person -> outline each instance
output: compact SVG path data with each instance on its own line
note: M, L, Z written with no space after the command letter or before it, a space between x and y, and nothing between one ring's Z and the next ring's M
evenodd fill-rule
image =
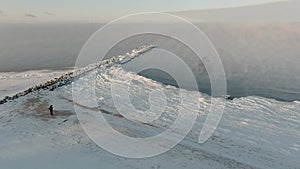
M233 100L234 98L234 97L229 95L225 95L225 99L229 100Z
M52 116L54 115L53 112L53 105L50 105L49 109L51 117Z

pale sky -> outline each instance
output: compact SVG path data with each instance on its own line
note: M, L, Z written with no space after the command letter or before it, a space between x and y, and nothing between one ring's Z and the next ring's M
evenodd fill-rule
M182 1L174 0L0 0L0 22L16 23L39 22L106 22L129 14L141 12L166 12L187 10L196 9L225 8L225 7L240 6L277 1L279 0L180 0Z

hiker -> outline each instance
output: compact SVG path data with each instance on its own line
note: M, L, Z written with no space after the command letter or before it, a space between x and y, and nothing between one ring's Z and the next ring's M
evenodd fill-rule
M230 95L227 95L226 94L225 99L229 100L233 100L234 98L234 97Z
M50 112L50 115L53 116L54 115L53 112L53 105L49 105L51 106L48 108Z

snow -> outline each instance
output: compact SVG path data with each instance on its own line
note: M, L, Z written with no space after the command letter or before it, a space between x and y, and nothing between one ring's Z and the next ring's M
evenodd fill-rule
M46 90L35 91L17 99L0 105L0 168L6 169L59 168L69 168L76 169L89 168L93 169L100 168L129 168L170 168L174 169L189 168L265 168L269 169L294 168L300 168L300 102L282 102L261 97L251 96L228 101L221 121L213 136L205 144L199 144L198 139L202 126L207 116L210 99L208 95L196 92L187 92L192 96L196 96L199 103L198 119L192 130L182 142L168 152L151 158L141 159L135 159L125 158L111 154L98 146L91 140L83 130L74 111L74 104L93 116L98 110L92 107L84 107L73 102L71 85L65 85L52 91ZM167 129L177 117L179 98L179 89L165 85L127 71L120 71L123 76L133 77L134 81L129 84L132 104L142 113L149 108L149 93L154 90L162 90L167 98L167 103L165 111L159 119L148 124L140 123L128 120L119 115L112 100L111 91L111 83L121 83L113 78L113 73L121 68L113 64L109 66L101 66L97 69L91 69L80 78L88 84L92 82L90 78L97 74L96 85L96 94L98 98L99 110L113 127L124 134L133 137L147 137L155 135ZM49 115L48 108L50 104L54 105L55 117ZM19 76L10 76L11 79L17 80ZM36 76L29 76L28 79L36 79ZM75 86L75 90L86 90ZM39 71L30 73L40 74ZM103 133L104 136L111 133Z
M68 70L53 71L49 70L37 70L35 71L15 72L0 72L0 98L3 98L8 95L13 95L25 90L26 89L35 85L38 84L42 83L48 80L59 76L64 73L68 71Z

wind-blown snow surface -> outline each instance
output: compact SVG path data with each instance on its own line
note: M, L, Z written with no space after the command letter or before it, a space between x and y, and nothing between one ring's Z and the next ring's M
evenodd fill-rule
M72 85L67 85L51 91L47 90L40 90L6 103L0 106L0 167L4 169L31 168L70 168L74 169L91 168L195 168L294 168L300 168L300 102L281 102L260 97L246 97L227 102L223 117L214 135L204 144L197 143L200 131L208 112L210 96L196 92L189 92L192 96L197 95L200 105L197 122L192 130L180 144L168 152L156 157L145 159L129 159L113 155L94 144L84 132L79 124L73 106L80 104L72 102ZM119 65L107 65L91 71L81 77L88 87L92 82L90 78L97 74L96 85L96 91L99 111L92 107L83 107L87 112L92 114L100 111L111 125L122 133L135 137L148 137L161 132L169 126L176 117L180 100L178 93L179 89L159 83L132 73L122 70ZM112 83L122 83L114 80L113 73L118 70L123 76L134 77L134 80L129 85L132 102L137 109L146 110L150 107L148 100L149 93L154 90L161 90L166 94L168 103L164 113L160 119L151 124L145 124L132 122L119 115L114 106L110 92ZM54 104L55 112L55 117L49 116L47 108L50 104ZM73 90L86 90L80 87Z
M25 90L37 84L39 84L50 79L57 77L66 72L68 70L60 70L56 71L48 70L39 70L37 71L14 72L0 72L0 98L3 98L8 95L12 95Z

